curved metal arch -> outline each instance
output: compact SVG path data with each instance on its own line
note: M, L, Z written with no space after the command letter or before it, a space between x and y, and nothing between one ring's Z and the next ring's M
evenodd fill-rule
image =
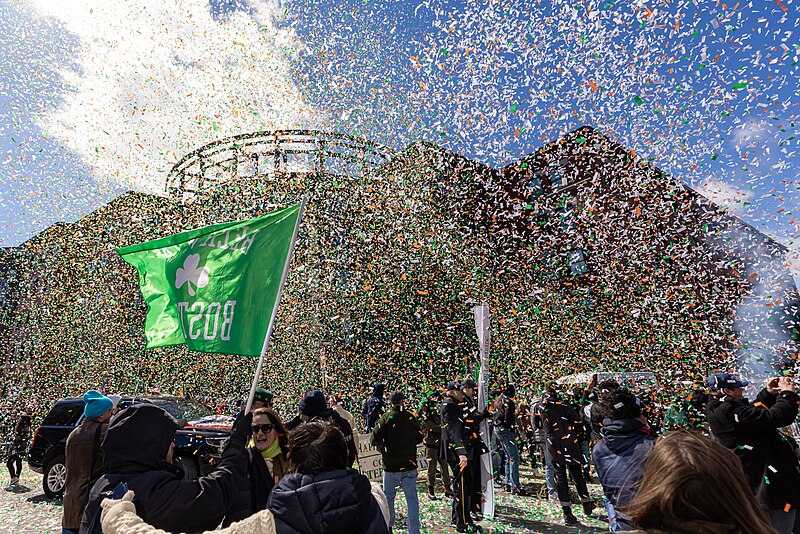
M263 176L267 179L286 173L302 173L343 175L359 177L389 161L395 153L391 148L351 135L310 130L277 130L269 132L258 132L242 134L215 141L186 154L170 171L166 179L165 189L169 194L183 199L187 199L202 191L228 181L243 177Z

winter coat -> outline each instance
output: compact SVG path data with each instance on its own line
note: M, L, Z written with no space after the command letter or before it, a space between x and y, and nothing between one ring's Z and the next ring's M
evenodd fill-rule
M102 521L102 527L104 534L168 534L163 531L147 524L136 514L136 509L133 503L134 493L130 491L120 500L107 499L103 504ZM268 510L263 510L226 528L206 531L202 534L276 534L274 515ZM379 505L384 521L388 524L389 513L387 501L383 492L377 484L371 483L372 496Z
M248 467L246 477L241 482L236 499L236 503L226 516L224 524L227 525L240 520L267 508L268 497L276 483L287 470L286 459L283 453L278 454L273 460L272 474L260 451L254 447L250 447L246 450L248 458Z
M516 415L516 421L518 432L520 439L527 443L533 437L532 418L532 414L527 411L519 411Z
M497 430L516 430L516 402L504 394L500 398L500 407L494 411L492 417L493 427Z
M133 491L129 491L122 500L107 499L102 506L103 510L101 517L103 534L169 534L164 531L146 523L142 518L137 515L136 507L132 501L136 498ZM227 527L219 530L208 530L202 534L275 534L275 522L271 511L265 510Z
M442 431L441 424L441 417L439 413L434 412L430 412L425 419L423 425L423 442L426 447L430 448L439 449L441 441L441 435Z
M332 407L342 418L349 423L353 432L354 432L356 428L354 416L342 406L337 404Z
M760 505L769 509L784 509L787 504L792 508L800 507L800 466L790 443L777 429L791 424L798 416L798 394L787 390L773 395L764 390L759 393L755 403L751 404L745 399L736 400L726 396L720 400L714 399L709 402L707 409L707 420L713 434L722 444L735 452L740 458L748 482Z
M348 451L347 465L350 466L356 461L357 455L357 450L353 430L350 424L343 418L339 414L336 410L330 408L322 414L311 419L312 420L325 420L329 421L338 427L344 436Z
M273 489L268 502L268 508L274 515L277 534L377 534L388 533L388 523L379 503L372 494L372 486L366 477L351 469L330 471L306 475L295 473L285 475Z
M378 420L372 432L371 439L371 444L381 452L385 472L393 472L410 471L417 468L417 445L423 441L423 435L420 423L414 415L407 411L393 407Z
M108 427L108 423L102 423L95 418L82 419L82 423L70 433L66 441L65 450L65 462L66 474L63 499L62 528L70 530L79 530L81 519L89 497L89 492L95 482L105 472L101 444Z
M541 425L545 433L547 451L554 465L561 465L574 464L585 465L586 459L584 458L580 441L584 433L584 427L582 419L571 406L560 401L555 396L548 396L542 406L541 416Z
M463 410L463 434L464 438L471 447L472 452L478 456L490 451L482 439L480 426L483 421L489 417L489 412L485 410L482 412L478 410L475 401L470 397L465 395L464 403L461 405Z
M164 411L153 405L141 404L132 406L113 417L102 446L105 454L106 473L97 481L91 491L81 525L80 534L99 534L100 528L89 533L89 525L100 507L100 501L124 481L136 496L135 504L138 515L149 524L168 531L194 533L212 529L220 524L228 511L232 508L247 467L245 443L248 428L253 417L249 414L235 424L218 466L210 473L196 480L183 480L183 470L164 461L177 429L176 421Z
M747 534L746 530L738 529L734 523L727 524L711 523L700 521L685 521L685 520L673 525L667 524L661 525L657 528L629 530L627 534L708 534L711 532L723 532L727 534Z
M532 407L532 413L530 417L532 429L533 430L532 441L536 443L544 443L546 439L543 427L542 417L541 416L544 406L541 402L537 402Z
M593 401L584 408L583 412L585 424L589 427L590 432L589 433L591 443L598 443L602 436L603 419L604 418L601 412L600 406L597 401Z
M24 414L23 413L15 426L14 436L8 446L7 453L8 458L15 456L23 457L26 455L28 446L30 441L30 434L32 423L32 419L30 415Z
M440 415L442 426L441 439L439 457L445 459L451 464L458 463L460 455L464 455L470 458L476 458L489 450L479 435L478 423L475 416L466 402L459 404L452 398L448 397L443 402Z
M596 470L605 495L617 511L619 522L629 524L629 518L619 511L626 506L634 499L636 486L643 474L644 464L655 443L655 438L650 435L648 426L636 419L613 420L605 419L601 438L593 448L592 455Z
M362 408L362 415L365 421L365 429L367 433L371 432L378 419L385 413L385 404L383 398L385 391L385 386L382 384L378 384L373 387L371 396L364 404Z

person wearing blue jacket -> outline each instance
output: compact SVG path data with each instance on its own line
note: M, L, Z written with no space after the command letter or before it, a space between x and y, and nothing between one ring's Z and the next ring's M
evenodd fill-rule
M370 433L380 417L385 413L385 404L384 400L385 390L385 384L381 383L375 383L373 387L370 398L364 404L362 408L362 415L365 421L365 429L366 433Z
M598 477L603 489L611 530L614 532L634 529L630 523L630 518L621 511L634 499L636 485L642 476L645 462L655 443L655 438L650 435L649 425L643 415L637 399L626 387L610 389L601 394L598 403L600 414L604 416L600 438L593 448L592 456Z

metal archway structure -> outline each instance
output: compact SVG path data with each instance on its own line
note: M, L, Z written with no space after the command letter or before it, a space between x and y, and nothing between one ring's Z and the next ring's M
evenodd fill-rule
M213 142L187 154L170 170L166 180L166 192L175 199L188 200L198 193L222 183L239 178L261 177L269 179L290 173L304 173L355 176L362 176L389 161L395 153L392 149L355 136L309 130L276 130L278 131L241 134Z

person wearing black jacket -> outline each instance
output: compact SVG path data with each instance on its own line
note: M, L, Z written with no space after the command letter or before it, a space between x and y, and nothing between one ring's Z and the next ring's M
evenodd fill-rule
M388 534L387 518L378 499L384 499L377 484L371 484L367 477L348 467L347 460L348 451L340 431L328 421L312 420L297 427L289 436L289 450L287 456L290 472L283 477L272 490L268 502L268 508L273 514L277 534Z
M421 404L419 411L420 416L423 420L423 444L425 445L428 464L427 474L428 496L431 500L435 500L435 481L437 468L439 469L444 487L445 496L452 497L449 468L446 459L439 457L442 428L439 407L441 400L441 395L437 393Z
M777 429L792 424L797 419L799 398L790 377L771 378L752 404L743 396L743 389L749 383L729 373L715 373L709 377L707 382L710 388L719 392L710 399L707 409L707 419L713 435L725 446L735 452L741 461L748 483L758 502L779 534L791 533L800 499L800 466L790 443Z
M19 418L16 424L13 437L8 446L6 464L10 477L10 487L17 486L22 469L23 459L26 455L29 442L32 424L32 408L28 408L27 412L21 413Z
M519 468L520 455L516 440L516 414L515 389L513 384L507 384L498 400L497 407L493 415L493 427L504 453L505 462L504 466L506 490L516 495L527 495L527 492L520 487Z
M245 444L249 436L252 414L241 415L236 421L219 465L209 474L192 481L183 479L183 471L171 463L174 437L179 425L174 418L161 408L151 404L136 404L116 414L112 419L102 444L106 474L100 477L91 490L80 528L80 534L101 534L99 515L101 501L112 494L120 483L125 483L136 495L136 511L147 523L169 532L195 533L217 528L233 504L247 467Z
M470 512L474 520L482 520L483 487L481 475L481 456L490 450L481 438L480 423L490 416L488 409L478 411L476 398L477 386L473 379L467 378L461 382L461 389L464 395L464 402L463 406L464 416L465 435L469 437L473 446L470 450L471 454L470 458L471 468L467 470L471 478L470 486L472 489L472 494L470 498L471 507Z
M252 438L247 447L248 465L246 479L240 487L234 508L226 516L223 527L266 509L269 495L276 484L287 471L288 434L279 415L271 408L263 408L253 409Z
M555 479L558 496L567 525L575 525L579 523L571 510L571 502L567 478L567 471L569 471L582 503L584 512L587 516L591 515L595 505L588 493L587 485L583 473L583 468L586 462L578 437L584 432L583 420L578 415L572 407L560 400L555 389L551 386L546 393L543 403L541 417L546 439L546 446L555 471Z
M352 428L348 421L339 415L335 409L329 407L324 394L318 390L314 390L306 393L300 402L298 408L299 414L285 425L287 430L291 431L298 427L302 423L315 420L319 420L328 421L334 424L342 433L345 439L348 451L348 466L352 467L353 463L357 460L357 449Z
M378 419L372 431L371 444L381 452L384 467L383 486L390 513L389 528L393 528L395 519L394 501L398 486L402 487L406 499L408 515L408 534L420 534L419 501L416 487L418 478L417 463L417 445L423 441L423 435L420 423L414 415L403 409L406 398L402 392L394 391L390 397L391 409Z
M480 457L485 451L485 446L476 431L474 423L467 423L464 394L456 382L450 382L448 386L441 413L442 428L440 457L446 458L453 474L452 478L454 498L452 508L452 521L456 526L456 532L480 532L481 528L475 524L472 516L474 492L473 488L474 480L472 469L480 469Z

